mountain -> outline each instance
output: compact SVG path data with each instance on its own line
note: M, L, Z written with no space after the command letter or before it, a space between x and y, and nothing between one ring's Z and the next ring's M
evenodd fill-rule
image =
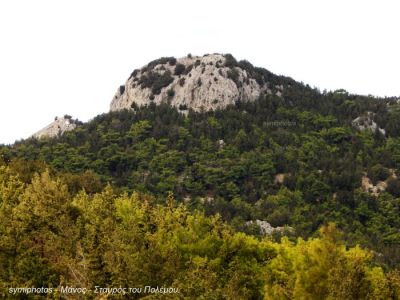
M150 287L178 291L183 299L400 299L400 104L397 98L381 98L351 94L343 90L323 92L287 77L277 75L244 61L237 62L232 56L215 54L201 57L161 58L132 73L125 86L120 87L111 104L111 111L97 116L85 124L65 115L32 137L0 148L0 298L9 299L22 286L65 289L65 286L89 288L85 297L96 299L111 293L109 287L132 287L136 298L156 296L138 292L140 288ZM105 291L104 295L94 292L99 286Z
M292 82L286 78L277 76L262 68L256 68L246 61L237 62L231 54L212 54L201 56L194 56L190 55L177 59L173 57L165 57L152 61L140 69L135 69L124 85L120 86L110 105L110 111L129 109L133 106L141 106L151 104L168 103L182 111L190 109L197 111L223 108L238 101L253 101L259 98L263 93L281 95L284 88Z

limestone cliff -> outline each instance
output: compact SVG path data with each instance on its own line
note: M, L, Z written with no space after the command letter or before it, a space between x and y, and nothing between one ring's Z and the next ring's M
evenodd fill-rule
M197 111L223 108L230 104L234 104L236 100L247 101L254 101L263 93L272 93L280 95L283 89L283 85L275 85L269 80L278 77L264 69L254 67L246 61L237 62L231 55L213 54L212 55L196 56L189 55L182 58L165 57L151 62L140 69L134 70L124 85L119 88L112 101L110 107L111 111L126 109L136 106L148 105L152 102L158 104L165 102L177 107L182 111L189 109Z

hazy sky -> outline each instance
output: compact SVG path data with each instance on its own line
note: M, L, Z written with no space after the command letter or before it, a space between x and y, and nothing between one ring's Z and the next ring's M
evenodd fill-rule
M84 121L108 110L110 101L118 87L125 82L132 70L162 56L183 56L189 53L200 55L207 53L231 53L238 59L247 59L255 65L264 67L275 73L290 76L297 80L328 90L343 88L353 93L395 96L400 96L400 32L399 1L340 1L336 0L296 1L216 1L179 1L171 0L165 1L79 0L60 1L50 0L0 0L0 143L10 143L17 139L25 138L50 123L56 115L69 114Z

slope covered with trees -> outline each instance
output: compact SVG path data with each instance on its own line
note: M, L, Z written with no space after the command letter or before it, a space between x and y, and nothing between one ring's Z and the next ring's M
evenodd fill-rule
M92 121L56 139L26 140L1 149L2 160L29 182L29 173L49 167L63 175L69 183L71 189L77 192L83 187L89 192L98 192L107 182L123 191L138 191L152 194L161 201L171 191L178 202L186 202L188 207L204 210L207 215L218 213L238 230L255 233L254 228L245 225L248 220L266 220L274 226L289 226L295 228L295 235L309 237L322 225L332 220L345 231L346 239L352 245L360 243L382 253L386 264L392 265L399 260L398 251L400 219L398 215L400 182L396 175L400 161L400 140L397 129L400 118L395 118L399 111L397 103L391 99L379 99L350 95L342 91L331 93L320 93L307 87L298 87L281 96L266 96L253 103L239 103L224 110L200 113L190 112L187 116L167 105L143 107L132 111L114 112L98 116ZM386 135L366 130L361 131L350 124L352 119L369 111L376 112L376 123L387 131ZM362 189L361 182L366 173L375 184L380 180L386 180L386 191L374 195Z
M83 191L73 195L63 179L50 175L48 171L33 176L30 184L24 184L9 168L2 166L0 171L0 294L2 299L76 298L95 299L135 299L145 297L149 299L346 299L398 299L400 291L400 277L397 271L384 272L382 268L372 262L372 252L357 247L346 249L340 237L340 233L332 223L321 229L318 237L306 240L301 239L291 242L285 237L280 244L267 239L261 240L243 233L237 233L217 216L206 216L198 211L191 212L182 204L178 204L170 195L166 197L164 205L158 205L153 197L141 193L125 194L116 193L109 184L100 193L90 194ZM41 287L53 290L51 294L27 294L13 292L15 287ZM168 295L144 292L145 286L164 287L174 291ZM87 288L84 294L69 294L61 291L66 286L77 288ZM114 287L126 288L125 292L108 295L106 291ZM144 289L140 292L129 293L128 288Z

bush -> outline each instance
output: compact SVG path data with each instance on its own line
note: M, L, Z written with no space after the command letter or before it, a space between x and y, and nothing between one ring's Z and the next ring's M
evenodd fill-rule
M370 169L368 172L368 176L375 185L378 181L383 181L387 179L390 175L390 173L389 169L386 168L380 164L377 164L370 168Z
M187 110L187 105L185 104L180 104L179 106L179 110Z
M153 94L157 95L160 94L162 88L166 87L167 86L173 82L173 78L171 75L170 71L165 71L161 76L157 77L154 83L153 82L152 90Z
M157 59L150 62L147 66L147 70L151 70L155 68L154 67L160 64L165 64L169 63L170 65L174 65L176 62L176 58L174 57L164 57Z
M182 88L184 86L185 82L185 78L184 77L179 80L179 84Z
M230 69L227 73L228 78L232 80L234 83L235 81L236 86L239 87L240 87L241 84L239 80L239 73L237 69L233 68L234 69Z
M185 70L184 75L185 73L185 75L190 73L193 68L193 65L189 65Z
M387 186L386 191L390 193L391 194L396 197L400 197L400 180L395 178L390 178L387 183Z
M174 65L175 65L177 61L175 57L173 57L169 59L169 65L173 66Z
M120 95L124 94L125 90L125 85L121 85L119 88L119 91Z
M240 62L239 60L238 66L247 72L248 75L253 76L254 76L255 72L255 68L254 67L251 63L246 60L241 60Z
M138 103L132 102L131 107L133 110L138 110L139 108L140 107L136 104Z
M170 98L174 97L175 93L175 92L172 88L168 90L167 93L168 97Z
M225 65L224 63L225 67L227 67L232 68L238 65L238 64L235 58L230 54L227 54L223 57L225 57Z
M129 78L129 79L133 77L136 77L137 73L138 75L139 70L137 69L135 69L131 74Z
M142 88L151 88L153 94L156 95L160 94L162 88L166 87L167 86L173 82L173 78L170 71L166 71L162 74L155 72L151 71L146 75L142 75L140 79L139 80L139 84L140 84Z
M179 76L180 75L184 73L186 68L185 65L184 65L180 63L178 63L177 65L176 63L174 74L175 75Z

